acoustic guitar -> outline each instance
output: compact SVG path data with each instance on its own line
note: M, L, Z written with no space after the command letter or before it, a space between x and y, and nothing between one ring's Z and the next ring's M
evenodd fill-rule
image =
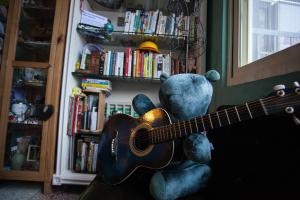
M300 120L295 115L295 111L299 109L300 101L300 90L298 82L295 82L295 88L289 89L285 89L283 85L278 85L274 87L276 94L272 96L222 110L202 116L196 117L186 121L179 121L172 124L168 114L165 110L157 108L150 111L139 118L134 118L124 114L117 114L111 117L107 122L104 127L100 143L99 159L101 160L99 169L104 181L110 184L115 185L120 183L127 179L135 170L141 167L156 169L164 168L171 162L174 152L174 139L185 137L193 133L202 133L214 129L226 126L243 121L253 119L264 116L285 113L293 115L295 123L300 124Z

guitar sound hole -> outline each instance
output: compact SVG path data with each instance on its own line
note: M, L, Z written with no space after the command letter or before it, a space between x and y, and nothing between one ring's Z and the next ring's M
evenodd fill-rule
M138 130L136 135L135 138L135 146L138 150L142 151L146 149L149 145L148 140L148 136L147 129L142 129Z

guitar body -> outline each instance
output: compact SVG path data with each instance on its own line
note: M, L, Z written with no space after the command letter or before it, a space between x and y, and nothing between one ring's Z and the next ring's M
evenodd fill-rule
M162 168L168 165L172 159L174 151L174 145L173 141L159 144L147 144L148 135L143 133L147 130L150 130L156 127L160 127L171 123L170 118L166 111L159 109L153 109L137 119L124 114L118 114L111 117L107 122L104 127L100 143L99 160L100 172L105 182L115 185L120 183L127 179L137 168L142 167L157 169ZM136 142L136 138L139 138L139 142Z

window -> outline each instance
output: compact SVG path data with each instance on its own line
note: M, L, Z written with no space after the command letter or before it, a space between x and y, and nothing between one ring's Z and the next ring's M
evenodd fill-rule
M233 85L260 79L292 72L300 71L300 58L297 59L297 52L300 56L300 0L240 0L236 1L231 1L229 12L234 15L229 15L229 26L232 31L229 34L229 52L231 52L229 66L233 66L229 71L229 85Z

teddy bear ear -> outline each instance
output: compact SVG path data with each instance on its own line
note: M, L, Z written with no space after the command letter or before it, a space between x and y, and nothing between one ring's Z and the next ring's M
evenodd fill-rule
M220 75L219 72L218 72L215 70L210 70L206 72L205 76L209 81L214 82L220 79Z
M165 73L162 73L160 76L160 80L162 83L170 77L170 76Z

